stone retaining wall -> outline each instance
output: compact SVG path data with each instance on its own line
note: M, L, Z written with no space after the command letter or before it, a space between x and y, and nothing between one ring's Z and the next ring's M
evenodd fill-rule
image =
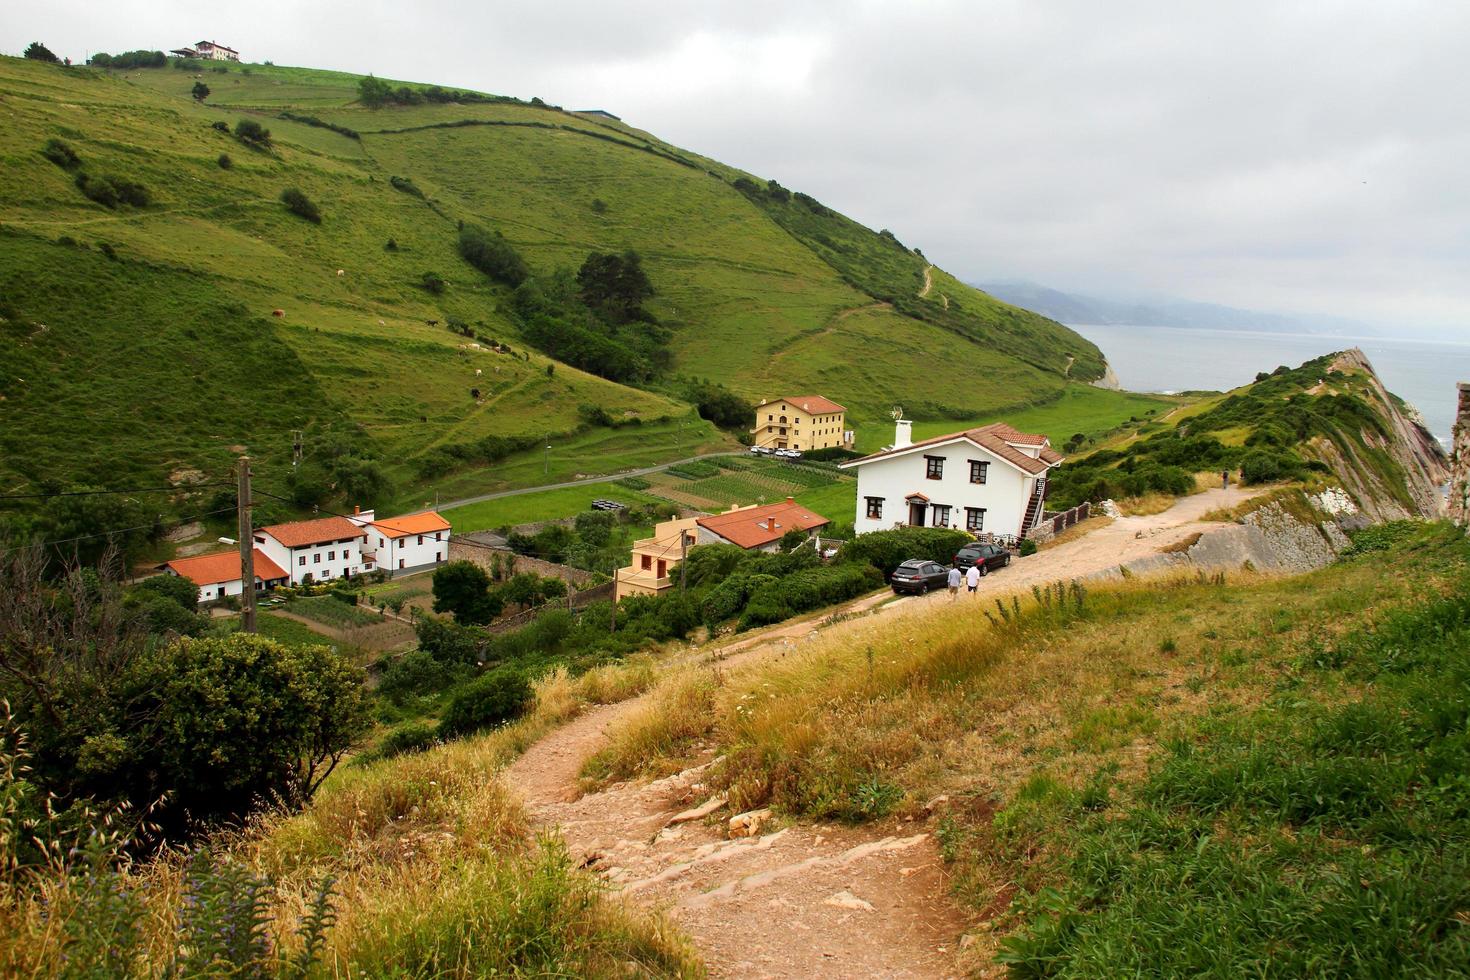
M1459 395L1457 420L1454 429L1448 500L1448 510L1450 518L1460 525L1470 527L1470 383L1461 382L1458 387Z

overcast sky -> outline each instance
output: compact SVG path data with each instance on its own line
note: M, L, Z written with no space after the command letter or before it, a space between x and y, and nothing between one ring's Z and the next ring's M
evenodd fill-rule
M443 0L257 0L219 4L165 0L51 0L43 4L5 3L0 48L17 53L32 38L78 60L89 51L173 47L205 37L236 47L250 60L341 69L543 99L570 108L603 107L665 139L801 190L876 228L886 227L953 273L970 281L1018 278L1078 291L1158 293L1266 310L1345 315L1419 335L1427 328L1470 330L1470 4L1459 2L1312 2L1308 0L997 2L710 2L663 0L470 4Z

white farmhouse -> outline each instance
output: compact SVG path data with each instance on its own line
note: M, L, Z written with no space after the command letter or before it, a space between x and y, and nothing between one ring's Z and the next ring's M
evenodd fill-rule
M268 526L255 530L254 541L258 549L289 574L291 585L300 584L309 574L314 582L352 576L364 571L363 555L368 539L363 527L344 517L328 517Z
M368 538L365 567L368 571L374 568L386 571L391 575L397 572L436 566L447 560L451 530L451 524L435 511L428 511L375 521L369 511L364 525Z
M856 469L858 478L855 530L860 533L902 526L942 526L1006 539L1023 537L1041 517L1048 471L1063 460L1043 435L1026 434L1000 422L913 443L910 420L898 420L894 446L875 454L840 465L845 469Z
M236 549L230 551L170 560L159 567L166 573L188 579L199 588L198 602L205 603L243 594L240 552ZM257 592L286 584L288 574L257 547L253 553L253 568Z

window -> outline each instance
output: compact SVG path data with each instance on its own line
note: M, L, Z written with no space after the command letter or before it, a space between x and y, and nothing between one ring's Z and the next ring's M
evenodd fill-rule
M932 525L936 527L944 527L949 525L950 513L952 509L950 505L934 504L932 505L933 516Z
M385 547L385 543L383 538L380 535L379 540L379 547Z
M350 561L350 551L345 549L344 549L342 553L342 557L344 561Z
M400 558L398 564L398 568L402 570L405 566L405 560Z
M945 457L926 456L926 475L928 479L942 479L943 475L943 466Z
M306 557L307 556L303 555L298 557L298 565L303 567L306 563Z
M320 553L314 553L312 557L313 557L313 564L317 564L321 563L322 557Z
M439 542L443 540L443 532L436 532L435 537L435 541Z
M424 545L424 535L417 535L417 545Z
M651 568L652 562L651 557L645 554L640 556L641 558L641 567L643 570L647 570Z
M966 530L973 532L978 532L983 531L986 509L982 508L966 507Z
M336 556L335 550L329 550L327 554L327 560L331 561L335 560Z
M866 517L869 519L878 520L882 518L882 513L884 498L870 496L866 498Z
M442 561L442 552L436 552L435 555L435 559L434 559L436 563Z
M973 484L986 484L988 477L988 469L989 463L975 460L970 460L970 482Z
M656 576L657 578L661 578L665 577L667 564L664 559L659 559L657 563Z
M774 415L772 414L768 414L768 422L773 421L774 419Z

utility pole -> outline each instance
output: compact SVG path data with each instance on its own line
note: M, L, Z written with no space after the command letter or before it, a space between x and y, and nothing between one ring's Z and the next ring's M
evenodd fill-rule
M256 633L256 613L253 559L253 529L251 511L250 465L248 455L239 458L237 498L238 536L242 582L242 632Z
M544 475L549 475L549 454L552 448L550 444L548 443L545 448L545 456Z
M687 569L686 565L688 541L688 537L687 532L681 530L680 534L681 542L680 577L680 588L681 592L687 591Z
M613 582L614 586L613 597L611 605L610 632L615 634L616 630L616 612L618 597L618 577L620 569L615 568L613 575Z

